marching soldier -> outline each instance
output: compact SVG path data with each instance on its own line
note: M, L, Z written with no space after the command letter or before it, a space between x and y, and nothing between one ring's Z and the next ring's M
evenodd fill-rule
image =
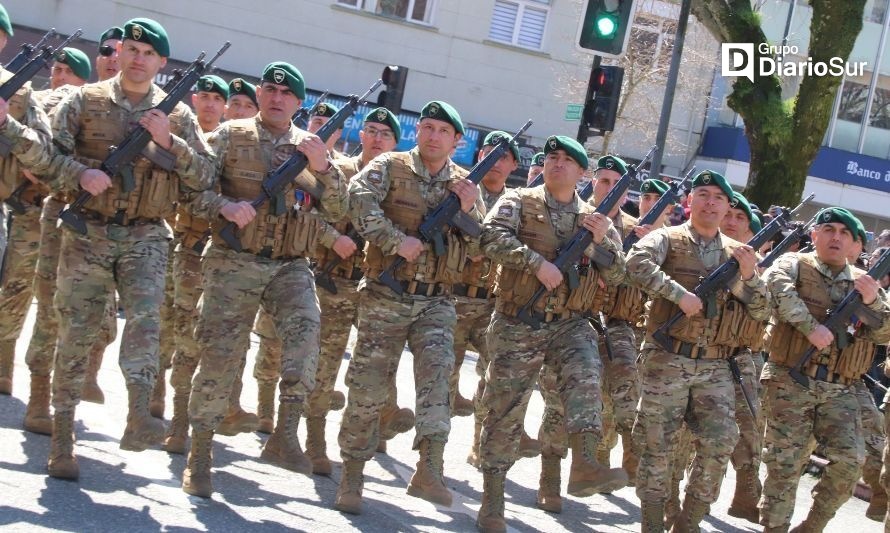
M542 152L537 152L533 157L528 171L527 178L527 184L529 184L543 171L544 153Z
M256 96L256 89L254 85L241 78L233 78L228 85L229 96L224 117L227 120L252 117L256 115L258 111Z

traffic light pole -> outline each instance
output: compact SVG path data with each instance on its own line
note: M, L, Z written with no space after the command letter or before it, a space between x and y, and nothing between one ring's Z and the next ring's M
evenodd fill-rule
M678 79L681 58L684 45L687 24L690 12L691 0L682 0L681 9L676 32L667 82L655 144L658 148L652 159L650 170L650 177L659 179L662 160L676 86Z
M594 55L585 99L584 98L585 105L592 100L596 91L594 88L595 85L593 77L596 70L600 65L603 58L599 55ZM582 116L576 138L579 143L584 144L590 135L588 126L583 116Z

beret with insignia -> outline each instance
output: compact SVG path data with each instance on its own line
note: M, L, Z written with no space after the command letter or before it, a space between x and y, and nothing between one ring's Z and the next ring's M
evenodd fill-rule
M552 135L545 141L544 150L544 154L548 154L553 151L557 150L561 150L565 151L567 155L577 162L583 169L587 169L589 165L589 160L586 151L583 146L574 139L570 137L561 135Z
M758 217L756 217L747 199L740 193L734 190L730 202L730 207L736 209L742 210L746 215L749 221L749 227L752 233L756 234L763 227Z
M544 164L544 160L545 156L544 152L537 152L533 157L531 161L531 165L536 166L543 166Z
M850 211L844 208L836 207L829 207L820 211L817 217L817 224L834 223L841 223L845 225L853 235L855 239L861 240L864 245L867 239L865 232L864 227L859 219L853 215Z
M123 40L132 40L145 43L150 44L161 57L170 57L170 46L169 39L165 30L158 22L147 18L135 18L128 21L124 26Z
M325 117L329 118L334 116L339 110L336 106L328 103L321 103L313 109L311 116Z
M627 171L627 165L621 158L611 155L607 155L598 159L597 164L597 170L602 169L611 170L616 172L621 175L624 175Z
M455 128L456 132L462 135L465 133L464 127L459 114L450 104L442 101L431 101L424 106L421 111L420 119L428 118L443 121L449 123Z
M720 174L714 171L708 170L704 170L697 175L693 180L692 185L692 189L702 186L713 185L718 187L726 194L728 199L732 200L734 191L725 178Z
M11 22L8 13L5 8L1 3L0 6L0 30L2 30L8 35L6 36L12 37L14 34Z
M197 83L197 92L214 92L222 96L224 100L228 100L229 96L229 88L223 79L215 75L205 75L200 77Z
M233 78L228 85L229 97L231 97L240 94L247 96L252 100L255 105L257 105L255 86L242 78Z
M76 76L85 81L89 80L91 73L91 64L90 60L84 52L76 48L66 47L55 56L55 61L68 65Z
M661 180L652 178L643 181L640 188L640 194L653 193L662 196L669 190L669 185Z
M509 149L517 163L520 159L519 147L517 142L513 140L511 135L504 131L495 130L486 135L483 142L483 146L495 146L502 138L506 138L508 141Z
M124 33L123 29L119 27L114 26L104 31L100 36L98 40L98 45L101 46L105 41L110 40L122 40Z
M305 100L306 95L305 88L305 82L302 74L296 67L286 62L279 61L270 63L264 68L261 79L275 84L288 86L293 93L301 100Z
M401 126L397 117L385 107L379 107L372 110L365 116L364 121L365 123L370 122L382 124L389 126L392 130L397 141L401 138Z

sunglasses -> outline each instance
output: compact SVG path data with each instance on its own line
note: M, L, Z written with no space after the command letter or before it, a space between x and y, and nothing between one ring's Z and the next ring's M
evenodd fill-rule
M114 46L108 45L103 45L99 47L99 54L102 56L108 57L112 55L116 52L116 48Z

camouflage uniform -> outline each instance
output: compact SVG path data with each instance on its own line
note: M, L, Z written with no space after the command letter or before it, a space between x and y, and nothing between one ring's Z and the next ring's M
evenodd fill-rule
M880 483L880 476L882 465L882 456L885 444L885 437L882 418L882 414L875 404L874 397L864 381L858 380L853 385L860 408L860 416L862 423L863 438L865 446L865 460L862 467L862 478L872 489L872 498L869 510L886 510L886 496Z
M865 457L859 406L853 384L871 364L873 350L858 357L844 355L839 364L834 363L837 352L836 346L814 355L811 365L803 369L811 376L808 390L795 382L789 374L789 369L810 345L805 336L816 328L824 317L819 317L805 301L810 302L824 314L851 290L854 277L865 273L848 265L836 275L814 254L791 253L780 257L766 273L774 304L775 321L771 326L770 355L761 378L765 387L763 403L766 420L763 461L767 468L760 505L760 523L769 528L788 527L794 507L802 457L813 437L822 448L830 462L813 491L814 505L806 520L813 530L820 531L840 507L851 495ZM879 325L858 327L856 335L877 343L890 341L890 303L882 289L876 300L867 307L878 315ZM813 379L811 373L828 365L838 372L836 382ZM860 343L853 342L848 350L858 350Z

